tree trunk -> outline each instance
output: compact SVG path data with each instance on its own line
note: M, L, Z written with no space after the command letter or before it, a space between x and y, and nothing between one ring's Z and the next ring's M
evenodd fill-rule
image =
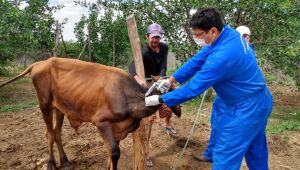
M26 54L24 54L23 57L23 63L24 69L27 68L26 58Z
M64 46L64 55L67 56L67 48L64 41L61 28L60 28L59 32L60 32L61 39Z
M58 30L60 30L58 21L56 19L55 23L56 27L56 32L55 33L56 37L55 41L55 45L52 51L53 51L53 56L56 57L57 57L58 49L59 42L59 38L60 34L59 33L60 31Z
M190 23L186 22L183 26L185 31L187 34L188 39L191 45L191 52L193 56L196 52L195 44L191 33L189 28L189 24ZM183 1L184 9L185 7L185 13L187 18L187 22L188 21L189 21L191 17L190 14L190 10L187 5L186 2L187 1Z
M115 56L116 58L115 53L115 34L113 31L113 37L112 42L113 40L112 45L112 57L113 61L112 65L115 66Z
M91 45L90 32L90 27L89 25L88 32L88 47L89 55L89 59L87 60L92 61L92 59L91 54L92 56L91 51Z
M81 51L78 57L78 59L80 59L86 47L86 43L84 43L84 46Z

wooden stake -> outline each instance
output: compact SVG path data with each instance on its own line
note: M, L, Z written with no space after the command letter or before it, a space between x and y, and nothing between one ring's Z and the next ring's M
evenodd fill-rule
M133 134L134 153L133 170L144 170L146 169L145 158L145 152L147 145L147 139L146 130L147 126L148 118L144 118L140 123L139 127ZM126 18L126 20L127 26L133 55L136 71L138 76L143 79L145 78L144 68L141 50L140 44L140 40L138 34L137 28L135 20L134 15L131 15Z

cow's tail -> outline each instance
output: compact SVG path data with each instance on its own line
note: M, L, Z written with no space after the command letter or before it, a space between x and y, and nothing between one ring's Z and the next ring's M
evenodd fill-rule
M15 77L5 82L0 84L0 88L16 80L17 80L22 77L31 72L32 68L41 62L42 61L34 63L24 70L22 73Z

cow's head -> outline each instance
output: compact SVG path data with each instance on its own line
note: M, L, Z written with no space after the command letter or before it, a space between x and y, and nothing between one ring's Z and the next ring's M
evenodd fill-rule
M171 109L174 114L178 117L181 117L181 106L179 105L174 106L169 108L167 107L166 109L166 106L162 106L161 110L163 110L168 111L166 110ZM160 91L155 88L151 94L149 95L158 95L156 94L160 95L163 94ZM151 85L152 84L160 79L160 76L152 76L152 81ZM175 83L174 85L173 83L169 89L169 92L174 90L175 89L176 89Z

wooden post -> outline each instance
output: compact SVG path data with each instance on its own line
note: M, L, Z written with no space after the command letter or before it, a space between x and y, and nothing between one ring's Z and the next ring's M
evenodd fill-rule
M112 46L112 60L113 58L112 66L116 67L115 66L115 33L113 32Z
M60 33L59 35L60 27L60 26L57 20L55 22L56 28L56 32L55 33L56 37L55 41L55 45L52 51L53 51L53 56L56 57L57 57L59 42L59 37Z
M140 122L140 125L138 129L132 134L134 147L134 153L133 170L144 170L146 169L145 158L145 151L147 138L146 133L146 128L148 120L149 119L145 118ZM143 79L145 78L144 67L143 63L141 50L139 37L135 20L134 15L131 15L126 18L127 27L133 55L135 64L136 71L138 76Z
M91 43L90 30L90 25L89 23L88 30L88 50L89 54L88 52L89 56L89 61L92 61L92 57L91 54L92 56L91 52L92 54L91 49Z

